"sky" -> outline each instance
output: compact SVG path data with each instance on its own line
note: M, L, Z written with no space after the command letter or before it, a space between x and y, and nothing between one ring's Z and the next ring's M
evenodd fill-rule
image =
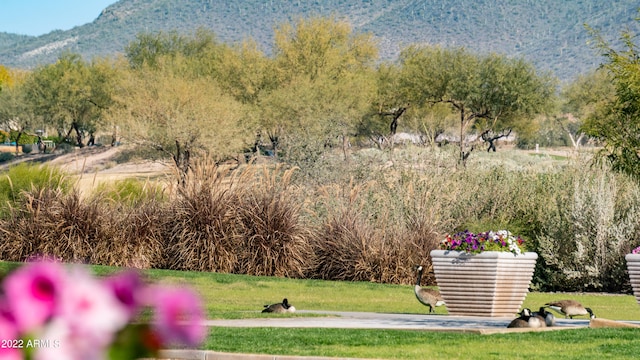
M68 30L74 27L91 22L97 18L103 9L118 0L0 0L0 32L37 36L45 34L55 30Z

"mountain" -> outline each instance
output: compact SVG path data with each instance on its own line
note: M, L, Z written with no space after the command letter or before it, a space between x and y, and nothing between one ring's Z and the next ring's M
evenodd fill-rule
M79 52L86 60L98 56L111 56L123 52L125 47L138 33L176 30L181 33L190 34L200 27L212 30L221 42L235 43L252 36L266 53L270 53L273 40L273 29L280 24L311 16L332 16L349 21L357 32L371 32L379 43L382 60L395 60L402 48L411 44L436 44L466 48L480 53L495 52L524 58L534 63L539 69L551 71L564 81L598 66L602 59L588 43L591 38L584 27L585 23L600 31L606 39L614 41L619 38L620 32L627 28L637 31L638 4L636 0L517 0L511 1L495 0L230 0L121 0L106 8L93 22L65 31L56 31L37 37L0 33L0 64L17 68L30 68L55 61L63 51Z

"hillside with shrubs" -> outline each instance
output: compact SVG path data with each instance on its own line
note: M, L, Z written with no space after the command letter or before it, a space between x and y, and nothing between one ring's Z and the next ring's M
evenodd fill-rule
M220 41L231 45L251 38L268 54L274 49L273 27L281 23L314 16L331 16L348 21L356 31L373 34L380 47L381 58L386 61L396 60L402 48L412 44L439 44L446 47L461 46L476 52L494 52L515 57L523 57L535 64L541 70L550 71L565 82L598 66L598 60L589 47L589 36L584 24L600 30L609 38L615 38L620 28L627 26L636 29L637 2L630 0L619 0L604 2L598 0L566 1L545 0L508 2L493 0L484 1L460 0L451 1L435 0L354 1L340 0L310 1L273 1L251 0L227 1L195 0L188 1L170 0L120 0L104 9L93 22L65 31L56 31L37 37L0 34L0 64L11 67L28 68L53 62L64 52L80 53L85 59L121 54L123 48L141 32L176 31L187 36L200 27L212 31Z

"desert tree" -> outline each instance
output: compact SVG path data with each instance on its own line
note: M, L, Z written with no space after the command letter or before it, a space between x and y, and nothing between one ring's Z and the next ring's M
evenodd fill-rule
M154 68L158 66L159 60L164 57L173 56L184 53L186 46L187 38L181 35L176 31L168 32L144 33L137 34L135 39L125 47L125 56L132 68L138 69L144 67L150 67Z
M579 75L576 79L562 87L560 94L560 115L556 116L556 120L561 129L566 133L575 149L579 147L586 135L583 128L584 120L592 116L599 107L610 101L615 95L615 90L609 73L603 69L599 69L588 73Z
M43 126L42 117L37 114L34 107L29 100L24 84L30 73L24 72L14 72L11 77L12 81L6 85L0 93L0 124L5 129L15 133L16 152L18 152L20 142L23 135L32 135L37 126Z
M129 142L149 147L169 155L173 161L180 176L182 183L192 166L192 158L196 156L209 156L219 162L231 159L237 159L238 154L246 147L248 140L248 128L242 121L244 115L243 106L230 96L225 94L208 77L194 77L184 76L181 69L184 64L178 59L168 60L157 68L145 68L132 71L118 93L118 106L108 116L122 128L121 134Z
M401 117L406 113L409 106L406 100L399 91L399 67L395 64L383 64L376 69L375 76L376 83L374 96L371 102L371 110L363 117L358 130L359 134L366 136L380 148L383 148L386 142L393 145L393 138L396 133Z
M512 59L501 55L491 54L482 56L471 53L462 48L450 49L430 46L424 47L411 46L402 51L400 58L402 68L400 82L401 87L411 104L419 105L445 103L459 114L460 146L460 162L464 164L471 151L465 143L465 136L471 128L476 128L489 144L488 150L494 149L492 141L518 127L520 122L527 121L535 114L542 111L554 92L555 80L546 74L539 74L531 64L521 59Z
M309 160L322 149L317 146L323 146L337 138L342 139L343 151L347 148L348 138L356 133L356 124L370 102L374 86L370 72L377 55L377 48L371 36L367 34L355 34L347 23L330 18L300 19L294 26L287 22L275 30L274 63L275 87L272 91L266 92L259 100L264 113L260 114L262 126L276 149L283 141L287 147L292 146L304 153L299 155ZM303 139L303 143L292 144Z
M371 104L372 108L363 121L359 130L361 135L366 135L381 148L387 143L392 147L395 135L399 126L403 129L419 135L427 143L434 145L436 137L456 123L452 121L452 111L444 104L410 103L410 95L405 92L409 89L401 87L400 83L401 77L401 67L394 63L383 63L376 68L376 94Z
M258 47L257 43L251 39L248 39L238 44L230 46L221 51L218 71L215 77L216 81L225 92L230 94L237 100L243 103L253 105L257 105L261 95L266 92L273 90L276 86L277 82L274 70L274 61L265 55Z
M0 66L0 92L2 91L3 87L5 87L11 85L12 81L12 76L10 75L10 71L5 66L1 65Z
M68 53L61 56L56 63L36 68L24 84L27 98L31 103L37 114L43 117L44 121L56 127L60 135L66 140L70 140L73 131L76 135L75 143L79 146L84 146L84 138L87 133L91 134L101 127L104 113L113 103L113 92L115 88L116 69L109 60L96 59L91 63L87 63L77 54Z
M621 33L619 46L615 46L601 36L596 30L589 28L595 45L604 57L604 61L601 65L603 71L607 72L611 79L614 88L615 96L604 99L598 105L593 113L586 118L582 128L586 134L602 141L603 147L600 152L601 158L609 161L614 169L640 179L640 53L635 42L637 35L628 30Z

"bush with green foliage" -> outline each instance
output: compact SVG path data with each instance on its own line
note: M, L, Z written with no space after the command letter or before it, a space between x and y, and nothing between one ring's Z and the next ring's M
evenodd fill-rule
M559 192L540 221L542 225L541 232L538 238L538 249L542 261L541 268L549 290L578 291L619 291L628 287L624 257L636 243L640 235L640 188L627 177L615 174L609 169L605 167L587 170L575 168L561 176L567 179L557 179L568 184L565 191Z
M5 214L8 206L16 206L20 201L24 191L39 191L43 189L61 189L65 192L71 188L71 183L64 173L57 168L40 165L34 165L23 163L9 167L9 169L4 172L4 176L0 176L0 212Z
M110 201L114 203L133 206L149 201L155 201L162 202L165 198L162 188L157 183L153 183L148 180L142 180L131 178L102 183L97 186L94 196L97 196L102 199Z
M18 145L33 144L37 142L37 136L31 135L24 133L20 133L20 137L18 141ZM11 142L15 142L18 137L19 132L11 130L9 134L9 139Z
M7 152L0 152L0 163L4 163L12 160L16 157L15 156L13 153Z

